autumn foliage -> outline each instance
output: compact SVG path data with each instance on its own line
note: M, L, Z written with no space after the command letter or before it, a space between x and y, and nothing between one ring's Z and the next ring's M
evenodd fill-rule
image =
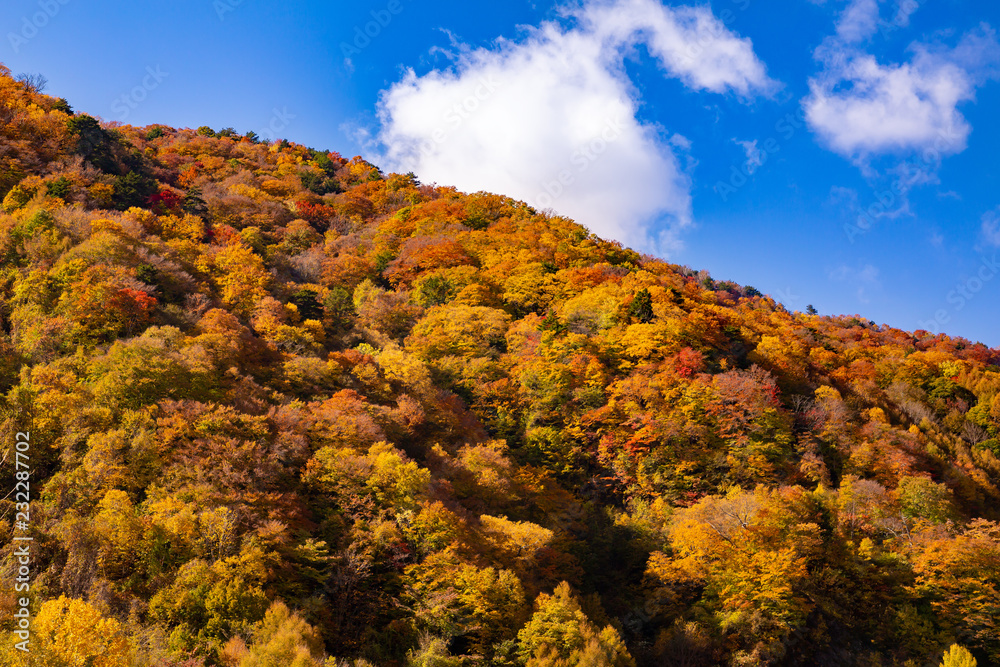
M0 70L0 433L9 452L19 431L31 431L34 636L38 665L394 666L893 665L1000 664L1000 352L959 338L893 329L861 319L790 312L768 296L601 240L577 224L505 197L420 184L412 174L385 174L366 160L215 130L105 125L19 83ZM14 501L0 500L4 531L0 585L0 663L25 664L13 647ZM1 476L13 479L13 455L6 455Z

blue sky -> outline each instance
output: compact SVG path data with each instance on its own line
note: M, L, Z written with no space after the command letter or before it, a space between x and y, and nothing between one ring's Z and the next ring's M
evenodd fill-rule
M1000 346L1000 190L994 156L1000 155L1000 37L1000 5L952 0L721 0L706 5L663 4L656 0L579 0L568 3L518 1L490 4L414 0L266 3L261 0L174 0L168 3L126 3L74 0L7 0L0 9L0 59L15 72L43 73L49 80L48 92L110 122L237 128L373 159L387 170L415 171L424 181L502 192L575 218L599 234L723 278L753 285L798 311L813 303L822 314L855 314L910 330L924 327Z

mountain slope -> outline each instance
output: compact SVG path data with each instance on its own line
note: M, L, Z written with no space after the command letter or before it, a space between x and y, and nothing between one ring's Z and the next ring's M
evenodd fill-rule
M966 645L983 663L1000 661L1000 489L1000 353L962 339L899 331L860 319L791 313L757 291L633 252L507 197L419 184L412 175L386 174L364 160L224 131L103 125L2 72L0 78L1 383L5 448L14 453L18 432L30 432L33 652L49 664L193 665L328 664L498 665L935 664L950 643ZM0 580L0 624L10 633L19 598L13 574ZM8 495L0 513L16 535L16 500ZM5 537L4 572L16 572L15 542ZM3 646L5 664L20 664L13 634ZM13 480L17 457L9 453L2 474Z

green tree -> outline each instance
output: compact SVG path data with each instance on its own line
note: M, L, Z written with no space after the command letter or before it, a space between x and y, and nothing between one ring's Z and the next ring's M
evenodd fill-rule
M137 171L130 171L125 174L116 178L113 187L114 191L113 201L116 208L123 211L133 207L139 207L144 206L152 195L156 194L158 187L155 180Z
M317 291L307 288L303 288L294 293L288 300L297 307L299 315L302 320L318 320L322 318L323 314L323 305L319 302Z
M605 665L609 667L634 667L635 663L614 628L608 626L600 632L585 614L567 582L561 582L551 595L542 593L536 601L536 612L518 634L519 653L529 667L583 665Z
M339 285L332 287L322 302L327 314L336 326L343 326L348 324L350 320L356 313L352 294L348 290Z
M52 104L52 110L57 111L61 111L67 115L72 116L74 112L71 106L65 98L59 98Z
M208 205L202 197L202 193L200 189L196 187L192 187L187 190L182 200L181 205L182 210L188 214L201 217L206 215L208 211Z
M191 373L182 362L177 350L179 332L169 327L151 329L138 338L127 341L116 341L105 355L94 358L88 370L88 378L98 404L118 410L133 409L168 398L178 399L196 396L207 388L209 377L202 372Z
M463 663L461 658L453 657L449 651L447 642L437 637L425 636L421 638L419 648L410 651L407 656L407 667L460 667Z
M898 497L904 517L908 519L922 519L934 523L942 523L955 516L951 501L952 493L944 484L939 484L926 477L906 476L900 479L896 493Z
M421 306L428 307L442 305L446 303L455 296L456 291L454 287L446 277L439 275L433 275L420 282L416 290L415 299Z
M49 183L47 187L47 194L51 196L65 199L70 192L71 182L67 177L61 177Z
M94 117L84 114L68 118L67 127L70 134L77 136L76 151L100 170L107 172L113 172L115 168L110 138Z
M629 310L629 315L642 323L650 323L655 317L653 309L651 295L648 289L643 288L635 294Z

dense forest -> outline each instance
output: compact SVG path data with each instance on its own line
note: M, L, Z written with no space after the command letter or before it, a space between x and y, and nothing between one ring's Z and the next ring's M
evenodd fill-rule
M791 312L760 292L603 241L570 220L500 195L422 184L411 174L386 174L368 161L226 130L126 126L97 121L3 68L0 72L0 436L3 440L2 561L0 568L0 663L28 664L17 644L15 496L17 433L30 433L31 665L60 666L491 666L938 665L1000 664L1000 351L959 338L898 330L857 317Z

